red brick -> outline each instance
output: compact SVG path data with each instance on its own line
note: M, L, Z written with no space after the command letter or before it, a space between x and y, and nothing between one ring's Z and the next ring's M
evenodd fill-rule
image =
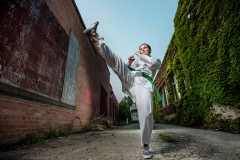
M5 125L11 124L12 121L10 120L0 120L0 124Z
M26 116L22 116L22 120L26 120L28 118Z
M24 112L20 111L10 110L6 109L2 109L3 114L6 115L21 115L26 114Z
M5 129L5 125L4 124L0 124L0 130L1 130Z
M41 116L41 118L40 116L38 120L43 121L44 121L48 118L44 117Z
M18 135L18 139L23 139L27 136L25 135L32 132L27 132L29 133L26 132L24 133L22 133L19 137Z
M21 120L22 118L22 116L14 115L12 115L11 114L10 119L16 119Z
M52 112L48 111L46 111L46 114L52 114Z
M31 109L31 112L38 113L39 113L39 110L35 109Z
M36 118L37 117L41 117L43 115L40 113L35 113Z
M35 107L36 106L40 106L41 104L42 103L31 101L27 101L28 105L29 103L30 105Z
M13 133L22 133L22 129L13 129L15 130L10 130L10 134Z
M22 133L29 132L33 129L29 128L25 128L27 129L21 129L21 131Z
M19 138L16 138L8 140L7 139L7 143L11 144L12 143L17 143L19 140Z
M5 129L17 129L18 126L16 125L7 125L6 124Z
M0 99L11 99L11 97L4 95L0 94Z
M16 112L15 116L16 115L24 116L25 114L25 112L23 111L14 111Z
M17 106L18 102L7 100L5 100L4 104L10 106Z
M15 119L17 120L12 120L12 123L10 124L17 125L24 124L24 121L23 120L19 120Z
M17 106L9 106L9 110L21 111L23 109L21 107Z
M4 101L4 99L0 99L0 104L4 104L5 99Z
M3 118L1 119L10 119L10 115L3 115Z
M14 135L2 135L2 138L1 139L7 140L15 138L14 137Z
M35 114L36 113L31 113L27 112L26 111L25 116L34 116Z
M31 109L29 108L22 108L21 111L26 112L31 112Z
M30 126L26 125L18 125L17 129L18 128L24 129L22 128L28 128Z
M28 104L24 103L18 103L18 106L21 107L28 107Z
M31 120L32 118L33 117L27 116L27 120Z
M8 135L10 132L10 130L0 130L0 135Z
M3 109L9 109L9 106L4 104L0 104L0 108Z
M31 112L31 107L26 104L20 103L22 104L18 104L19 107L21 107L21 111L30 112Z
M43 107L43 110L39 110L39 113L43 114L41 115L46 115L46 112Z
M32 121L24 120L23 123L24 121L24 125L31 125L32 123Z

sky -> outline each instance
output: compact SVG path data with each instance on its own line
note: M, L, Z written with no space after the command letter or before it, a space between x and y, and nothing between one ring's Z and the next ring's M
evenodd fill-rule
M93 22L100 21L97 30L100 37L104 37L105 41L108 46L113 52L121 57L126 63L129 56L134 55L136 59L137 57L135 54L139 47L142 43L146 43L150 45L152 49L151 56L159 59L162 61L166 52L172 36L174 31L174 24L173 22L177 8L178 0L75 0L78 8L86 27L90 26ZM127 95L122 92L122 86L120 81L113 71L109 67L110 75L110 82L112 86L114 93L119 103L123 97Z

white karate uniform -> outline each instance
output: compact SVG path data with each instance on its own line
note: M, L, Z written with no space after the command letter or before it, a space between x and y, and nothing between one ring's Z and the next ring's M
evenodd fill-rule
M95 45L102 56L105 60L109 67L113 69L113 70L118 76L122 82L123 92L130 96L135 100L138 111L138 115L140 127L141 135L141 143L142 147L145 144L149 145L153 127L154 120L152 114L152 92L154 91L154 87L150 81L142 76L142 72L147 74L153 79L155 75L161 64L161 61L146 55L141 56L132 63L131 67L137 71L130 71L127 67L123 60L117 55L112 52L105 43L104 39L101 37L99 43L95 43Z

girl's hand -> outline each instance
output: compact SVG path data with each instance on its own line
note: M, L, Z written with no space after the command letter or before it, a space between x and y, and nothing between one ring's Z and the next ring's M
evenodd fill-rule
M129 57L128 60L127 66L131 66L132 62L135 60L134 55L133 55Z

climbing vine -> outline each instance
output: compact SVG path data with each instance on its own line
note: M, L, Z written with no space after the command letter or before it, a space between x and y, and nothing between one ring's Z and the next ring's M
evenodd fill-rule
M165 56L167 62L166 73L164 76L164 84L171 82L171 76L174 75L178 82L179 91L181 95L181 99L174 101L173 97L171 97L172 91L168 86L169 97L169 101L173 103L176 108L176 114L174 122L179 124L191 126L196 125L202 125L207 122L210 123L209 117L211 117L210 112L210 108L213 104L222 105L227 105L233 108L240 108L240 53L240 14L239 10L240 6L240 0L232 0L230 4L228 0L211 1L197 0L184 1L186 0L179 0L178 7L174 20L175 31L173 35ZM188 19L187 16L191 11L194 15L193 19Z
M159 123L163 121L164 117L164 115L162 111L162 106L160 102L156 93L154 93L153 96L153 105L154 103L153 108L153 117L156 123L157 122Z

